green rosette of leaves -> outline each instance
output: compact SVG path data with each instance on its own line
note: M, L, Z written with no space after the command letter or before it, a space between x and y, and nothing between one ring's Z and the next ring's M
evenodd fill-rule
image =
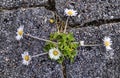
M79 44L75 42L75 37L74 39L73 33L67 33L69 34L64 33L60 33L56 32L51 34L50 35L50 40L54 42L56 42L56 44L51 42L46 42L46 44L44 48L45 51L48 52L49 52L50 49L54 48L58 48L60 50L61 54L60 58L56 61L60 63L61 63L66 59L70 59L70 62L74 62L74 59L77 54L77 49L79 45Z

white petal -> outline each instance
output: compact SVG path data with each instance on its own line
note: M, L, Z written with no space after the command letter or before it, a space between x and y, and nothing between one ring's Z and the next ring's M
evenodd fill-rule
M108 51L113 49L109 46L107 46L106 49Z
M65 9L65 13L69 12L68 11L68 9Z
M24 59L22 63L25 65L29 65L29 62L31 61L26 61Z
M16 38L18 40L19 40L24 37L17 35Z
M106 37L105 36L104 41L111 41L110 37Z
M55 60L59 59L59 56L55 56L53 59Z
M25 26L20 26L17 30L16 34L19 35L18 31L23 31L24 27Z
M23 60L24 58L24 56L26 55L22 54L21 53Z
M20 26L17 30L18 31L19 30L23 30L24 28L24 26Z
M28 52L24 52L25 55L29 55L29 53Z
M24 57L25 56L30 54L28 52L24 52L22 55L21 53L22 57L23 59Z

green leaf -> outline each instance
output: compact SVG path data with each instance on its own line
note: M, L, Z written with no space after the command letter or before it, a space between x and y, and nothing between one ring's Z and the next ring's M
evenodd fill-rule
M44 48L44 51L48 51L47 52L52 48L56 47L56 45L52 43L48 42L47 42Z
M74 62L74 58L70 58L70 62L73 63Z
M77 53L76 49L77 51L78 44L74 42L75 40L74 35L73 37L73 33L69 33L67 34L63 33L59 33L55 32L57 33L50 34L50 40L54 40L54 41L58 42L58 45L52 44L54 43L49 43L47 42L44 49L47 51L50 51L48 50L54 47L59 47L57 48L61 51L62 55L60 58L61 59L56 60L60 63L62 63L63 62L65 58L70 59L71 63L72 62L74 61L74 57L75 57Z
M63 64L61 63L65 60L64 59L63 57L59 57L61 58L56 61L61 64Z
M74 41L75 40L73 35L74 34L70 33L67 35L68 40L70 41Z

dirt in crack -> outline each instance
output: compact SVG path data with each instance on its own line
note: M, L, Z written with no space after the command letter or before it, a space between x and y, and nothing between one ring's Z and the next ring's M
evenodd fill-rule
M120 22L120 18L116 19L106 19L108 20L101 19L88 22L81 24L79 24L71 25L70 28L75 28L84 27L93 26L97 26L97 27L104 24L116 23Z
M16 6L12 7L9 7L5 8L7 7L3 8L5 7L0 8L0 12L4 11L5 10L16 10L22 8L32 8L41 7L45 7L42 5L28 5L30 6L21 5L21 7Z
M109 19L107 20L101 19L93 21L83 24L85 25L83 26L91 26L89 25L99 26L103 24L115 23L120 22L120 19Z
M67 78L66 73L66 67L64 61L62 64L62 70L64 78Z
M0 13L1 12L5 10L16 10L22 8L32 8L41 7L45 7L46 9L54 11L55 9L55 0L49 0L40 4L33 3L32 5L32 3L30 4L24 1L22 1L20 5L16 6L4 7L5 6L2 7L1 5L0 9Z
M54 11L56 10L55 5L55 0L48 0L48 5L45 6L46 9Z

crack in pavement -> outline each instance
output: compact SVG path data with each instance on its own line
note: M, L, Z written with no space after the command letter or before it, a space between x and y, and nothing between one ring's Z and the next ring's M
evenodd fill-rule
M66 66L64 61L62 64L62 68L63 76L65 78L67 78L66 70Z
M120 18L116 19L105 19L107 20L101 19L95 20L87 22L80 24L70 25L70 28L81 28L79 27L83 28L82 27L95 26L97 27L104 24L117 23L119 23L120 22Z

